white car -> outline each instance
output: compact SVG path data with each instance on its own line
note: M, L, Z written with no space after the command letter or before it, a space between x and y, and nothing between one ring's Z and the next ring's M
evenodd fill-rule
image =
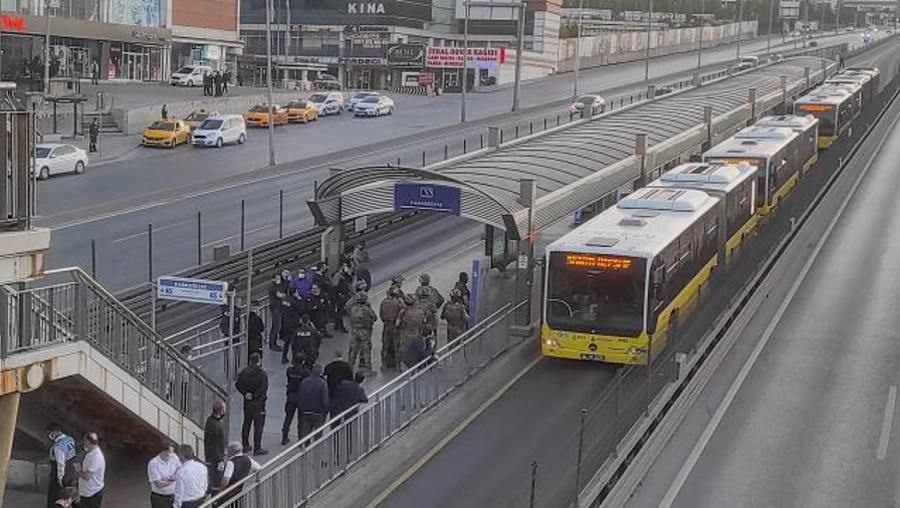
M605 99L599 95L585 95L577 98L569 107L569 112L575 114L579 114L588 103L592 103L592 110L591 114L594 115L604 112L606 103Z
M318 92L309 97L309 102L311 103L316 107L318 116L324 116L336 114L340 115L345 107L343 94L336 92Z
M192 138L192 144L196 147L208 147L213 146L220 148L225 144L235 143L242 144L246 141L246 125L243 117L240 115L228 114L230 115L215 115L208 118L195 129Z
M392 115L394 107L394 101L388 97L379 95L368 97L357 103L353 113L358 117L362 116L375 117L383 115Z
M759 65L759 57L755 56L743 56L739 61L737 66L738 70L744 70L753 68Z
M77 147L66 144L40 144L35 147L35 161L36 175L38 179L45 179L54 174L67 173L74 173L79 174L83 172L88 164L88 155L86 151Z
M349 99L348 104L348 108L351 112L355 110L356 105L366 98L371 97L376 97L380 95L378 92L370 91L360 91L355 94Z
M185 66L172 73L170 79L170 84L174 86L188 86L190 87L203 85L203 76L207 73L211 74L213 72L211 67L207 66L199 65L197 66Z

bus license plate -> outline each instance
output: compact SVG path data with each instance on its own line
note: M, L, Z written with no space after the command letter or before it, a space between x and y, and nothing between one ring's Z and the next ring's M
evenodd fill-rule
M604 357L603 356L598 354L592 354L584 353L580 354L580 360L597 361L604 361Z

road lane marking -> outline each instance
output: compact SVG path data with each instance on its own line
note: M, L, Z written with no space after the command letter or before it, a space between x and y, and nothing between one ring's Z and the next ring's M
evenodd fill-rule
M670 508L673 504L690 474L747 377L781 320L831 234L838 223L879 153L895 128L900 116L895 116L879 143L866 162L807 261L758 342L729 388L703 432L660 503L660 508Z
M897 386L891 385L889 389L882 425L876 456L877 460L884 460L886 456L889 442L895 408L897 393Z
M230 235L223 238L203 243L202 246L203 248L211 246L218 244L222 242L229 242L234 239L240 238L241 233L235 233L237 234ZM274 225L263 225L258 227L245 230L244 232L245 240L248 235L276 228Z
M374 508L384 501L398 488L417 472L438 453L489 407L501 397L543 358L540 354L504 385L500 389L450 432L392 483L386 489L367 505L367 508Z
M118 243L146 236L148 232L146 228L138 232L124 236L110 241L110 244ZM171 224L153 228L154 234L175 227L179 226L190 221L187 220L182 220Z

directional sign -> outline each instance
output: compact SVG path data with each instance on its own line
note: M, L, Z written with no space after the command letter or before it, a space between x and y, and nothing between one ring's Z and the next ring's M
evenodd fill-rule
M183 301L206 304L223 305L227 303L228 282L165 276L160 276L157 283L157 297L163 299Z
M395 211L408 210L416 210L440 212L460 215L460 192L459 188L441 185L410 183L396 183L394 190L394 207Z

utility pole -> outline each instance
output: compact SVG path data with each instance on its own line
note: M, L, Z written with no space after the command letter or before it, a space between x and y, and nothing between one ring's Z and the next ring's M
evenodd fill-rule
M769 14L768 26L767 41L767 50L766 48L767 61L772 57L770 55L771 51L771 36L773 28L773 24L775 9L775 0L769 0L770 5Z
M646 36L645 61L645 82L649 82L649 72L650 50L651 32L653 9L653 0L649 0L649 10L647 23Z
M579 9L577 26L576 47L576 52L574 64L574 74L573 97L577 99L579 94L579 90L580 52L582 32L583 8L584 0L579 0Z
M526 3L521 1L518 5L519 22L518 27L516 60L515 65L515 73L512 110L514 112L519 109L520 95L521 71L521 63L523 58L524 48L524 36L525 14Z
M50 6L51 0L45 0L44 3L45 29L44 54L44 91L45 95L49 95L50 91L50 84L49 86L50 78Z
M743 0L737 0L738 4L738 28L737 51L737 56L736 54L737 59L740 59L741 50L742 34L742 20Z
M274 135L274 115L272 74L273 70L272 61L272 49L271 45L272 41L271 28L272 0L266 0L266 31L267 53L266 57L267 69L267 91L268 109L269 115L267 124L268 128L269 167L275 165Z
M286 10L286 20L284 38L284 51L285 61L287 61L289 53L290 39L291 15L291 5L290 0L285 0Z
M460 122L464 123L466 120L467 80L468 70L468 26L470 11L469 0L463 0L464 8L464 13L463 62L461 85L462 92L461 97Z
M702 37L705 24L705 0L701 0L701 10L704 17L700 19L698 42L697 65L697 71L699 76L701 68L702 42Z

